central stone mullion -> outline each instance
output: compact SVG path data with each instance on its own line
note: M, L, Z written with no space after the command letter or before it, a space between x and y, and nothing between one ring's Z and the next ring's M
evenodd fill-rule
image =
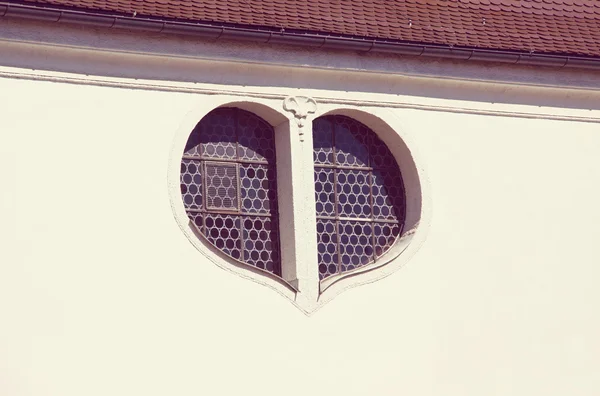
M296 298L298 305L304 307L309 310L317 301L319 293L319 281L317 259L316 226L313 170L312 143L312 122L307 120L302 128L293 120L277 127L276 132L278 187L278 192L280 212L280 230L282 254L282 277L289 283L297 289ZM303 142L299 137L304 133Z

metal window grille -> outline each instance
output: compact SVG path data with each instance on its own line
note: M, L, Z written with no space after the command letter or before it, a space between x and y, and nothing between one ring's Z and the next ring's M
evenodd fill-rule
M277 275L281 275L280 250L276 190L274 131L270 125L252 113L236 108L219 108L206 115L197 125L191 134L186 145L181 164L181 192L186 212L199 231L209 242L234 259Z
M405 214L405 196L402 178L397 162L387 147L373 131L359 122L348 117L336 115L321 117L313 121L313 147L319 275L321 280L333 275L352 270L373 263L385 253L395 242L402 231Z

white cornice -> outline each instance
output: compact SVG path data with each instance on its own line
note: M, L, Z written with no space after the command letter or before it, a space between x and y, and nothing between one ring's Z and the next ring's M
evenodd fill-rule
M409 109L454 113L487 115L533 119L541 119L595 123L600 123L600 111L507 104L497 104L463 101L450 101L442 99L438 99L382 94L368 96L375 99L364 99L358 95L356 99L349 98L349 94L328 91L327 93L317 90L302 90L306 92L310 92L312 97L319 102L341 105ZM99 76L86 76L77 74L4 67L0 67L0 77L81 85L97 86L158 91L187 93L207 95L225 95L269 99L284 99L292 92L298 91L287 88L273 88L230 86L225 87L208 84L133 79Z

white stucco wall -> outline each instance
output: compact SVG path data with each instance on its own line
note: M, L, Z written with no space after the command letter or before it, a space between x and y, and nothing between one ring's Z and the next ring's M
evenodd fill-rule
M20 67L7 61L0 70L0 231L0 395L280 395L566 395L597 395L600 391L600 317L598 230L600 219L600 120L598 91L555 87L518 86L487 82L415 80L408 76L390 76L389 82L367 72L347 72L332 83L349 89L297 89L303 80L327 79L328 70L306 70L290 85L268 86L269 78L282 78L290 71L280 66L266 70L265 84L203 84L200 74L197 82L151 81L28 70L22 57ZM181 125L191 113L211 102L219 92L249 100L256 95L279 103L279 96L301 93L315 98L390 113L397 119L427 178L428 224L419 249L403 268L381 281L343 292L309 318L273 290L225 271L204 258L186 238L173 216L167 183L171 148ZM416 94L420 83L424 92L435 92L436 85L446 93L451 83L462 89L461 98ZM226 72L238 76L254 66L231 62ZM197 62L199 70L218 70L219 63Z

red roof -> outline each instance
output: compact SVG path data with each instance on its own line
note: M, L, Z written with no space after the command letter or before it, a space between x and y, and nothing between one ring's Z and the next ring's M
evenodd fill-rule
M414 43L422 43L497 50L507 50L543 53L583 55L600 57L600 0L239 0L26 0L8 2L58 7L74 7L78 9L105 12L184 21L213 22L252 27L273 28L316 33L327 33L348 36L396 40Z

